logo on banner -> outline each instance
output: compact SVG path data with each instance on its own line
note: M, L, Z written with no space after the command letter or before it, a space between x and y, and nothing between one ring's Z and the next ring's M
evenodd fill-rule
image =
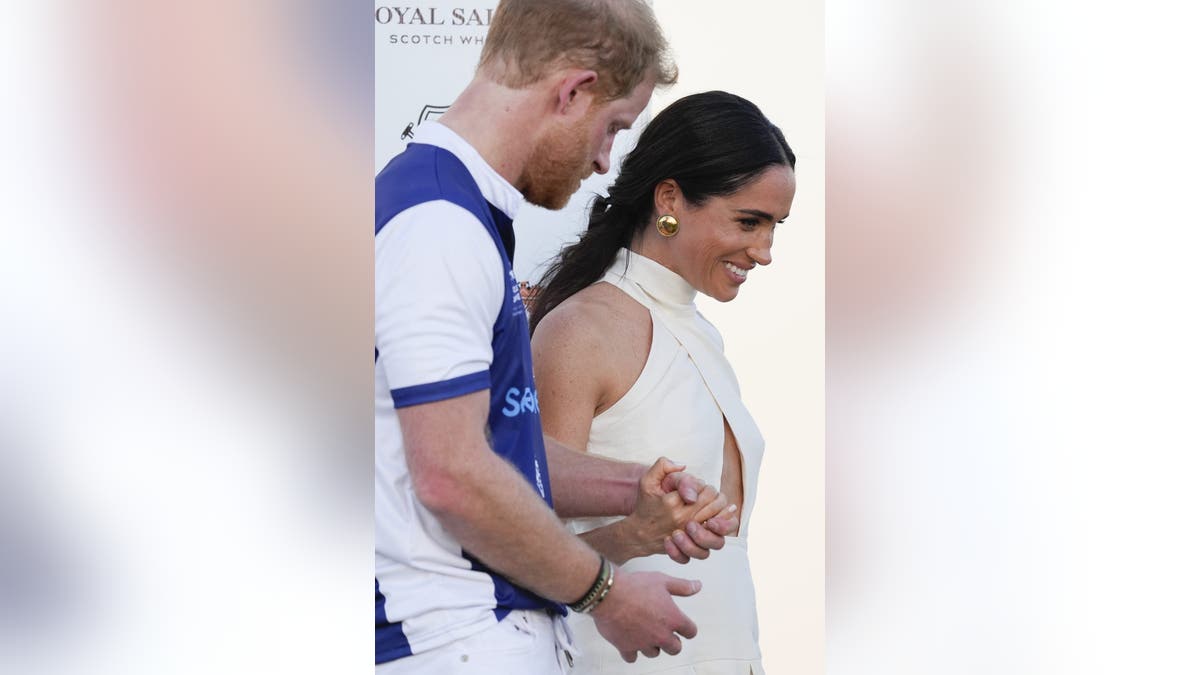
M414 138L414 130L424 122L432 119L436 119L445 113L449 108L449 106L434 105L426 104L422 108L415 121L408 123L401 135L402 140L408 141Z
M448 110L450 106L435 105L425 104L418 115L415 124L418 126L424 122L431 119L436 119L444 114Z
M397 27L402 32L392 33L387 36L388 42L395 45L424 45L458 47L469 46L481 47L495 10L495 2L488 6L462 7L430 6L376 6L375 19L377 26Z

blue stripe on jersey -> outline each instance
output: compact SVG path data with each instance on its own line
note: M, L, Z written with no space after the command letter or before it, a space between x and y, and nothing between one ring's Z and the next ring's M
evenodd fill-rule
M389 623L386 616L385 607L386 598L380 591L378 579L375 579L375 597L376 647L375 664L380 664L413 654L408 639L403 630L402 623ZM386 648L381 649L381 645L387 645Z
M390 390L394 405L397 409L410 406L453 398L486 389L490 388L490 378L488 370L474 373L446 380Z
M497 606L494 611L497 621L502 620L512 609L538 609L547 608L563 616L567 616L567 611L564 605L556 603L548 607L544 601L531 602L527 591L511 583L508 579L494 573L470 553L464 552L463 557L469 561L473 570L486 572L492 576L494 587L494 594Z

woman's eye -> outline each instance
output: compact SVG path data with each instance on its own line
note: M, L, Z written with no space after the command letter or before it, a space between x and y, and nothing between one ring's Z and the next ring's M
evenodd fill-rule
M758 225L758 221L754 219L742 219L738 221L741 225L743 230L752 230Z

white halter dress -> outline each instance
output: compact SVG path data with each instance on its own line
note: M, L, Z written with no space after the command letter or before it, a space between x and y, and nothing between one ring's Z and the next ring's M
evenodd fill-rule
M624 663L617 650L600 636L590 618L572 614L570 621L580 653L571 674L613 674L714 675L762 673L754 590L749 567L747 540L765 441L742 402L736 378L723 353L723 342L717 330L698 312L694 302L696 291L681 277L652 260L624 248L601 280L612 284L649 309L654 333L647 361L638 379L618 402L592 420L587 452L623 460L650 463L661 455L688 466L686 470L710 484L720 486L725 438L723 419L727 420L741 452L744 502L741 508L739 536L727 538L725 548L712 552L709 558L679 565L664 554L632 559L622 567L630 571L656 571L677 577L701 579L704 588L695 596L675 599L679 606L698 626L697 638L684 641L680 655L663 654L653 659L640 656L635 664ZM613 522L617 518L587 518L568 521L577 534Z

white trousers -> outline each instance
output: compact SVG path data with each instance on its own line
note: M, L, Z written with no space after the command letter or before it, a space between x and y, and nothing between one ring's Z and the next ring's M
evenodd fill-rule
M537 675L562 675L569 672L571 660L575 652L565 620L541 610L517 610L511 612L500 622L488 629L430 651L398 659L376 666L376 675L415 675L419 674L490 675L514 673Z

